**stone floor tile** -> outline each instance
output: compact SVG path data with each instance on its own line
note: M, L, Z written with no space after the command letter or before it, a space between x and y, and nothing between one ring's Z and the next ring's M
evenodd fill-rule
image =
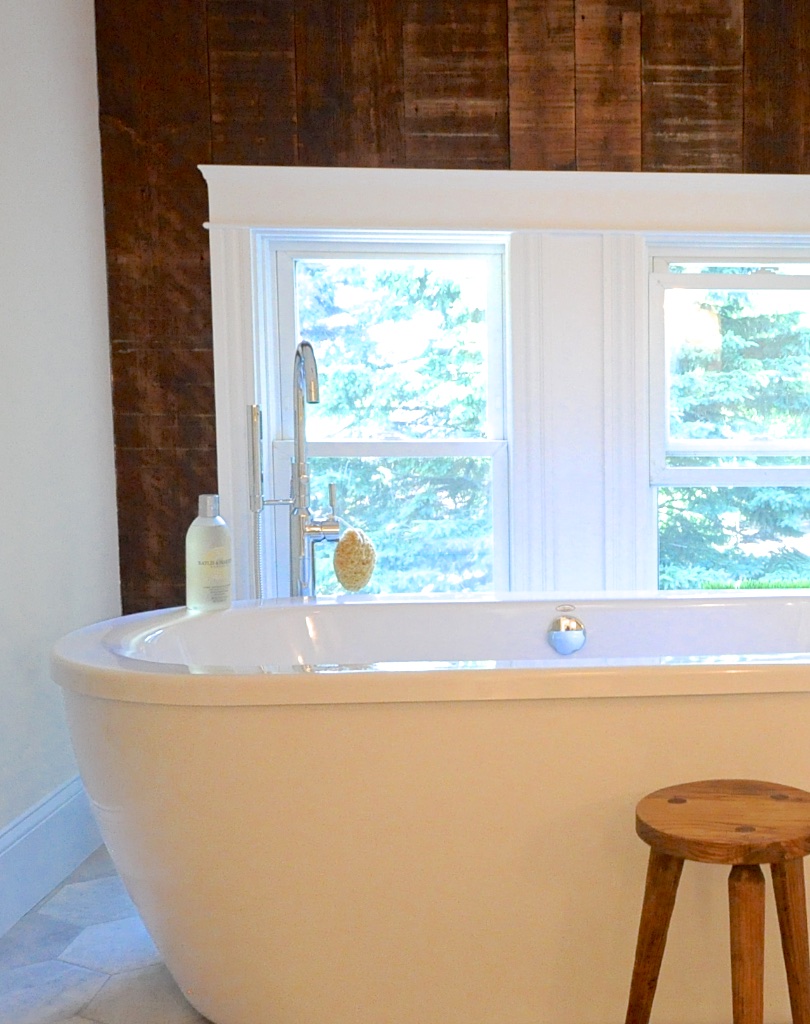
M86 927L94 924L107 922L137 915L137 911L118 876L114 875L76 883L67 884L57 891L54 896L39 907L39 912L44 915Z
M66 880L64 884L87 881L106 876L114 875L116 871L106 847L102 845L87 858L82 863Z
M57 958L63 951L81 932L81 926L42 915L36 912L30 912L0 938L0 971Z
M52 1024L89 1024L88 1018L78 1016L74 1016L69 1018L61 1018L57 1021L50 1022Z
M13 969L0 973L0 1024L51 1024L77 1014L99 991L108 979L106 975L56 961L49 961L42 963Z
M82 1015L99 1024L194 1024L206 1021L187 1001L165 967L161 965L112 977L103 988L82 1011Z
M131 917L111 922L89 926L61 953L60 959L86 968L112 974L132 971L161 963L161 957L143 923L139 917Z
M68 1018L61 1018L57 1021L50 1022L50 1024L92 1024L88 1018L80 1016L75 1016Z

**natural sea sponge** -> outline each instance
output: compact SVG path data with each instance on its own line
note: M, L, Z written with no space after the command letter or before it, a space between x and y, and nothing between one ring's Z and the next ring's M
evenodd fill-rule
M351 527L346 529L335 547L333 563L336 578L347 591L359 591L370 581L376 562L376 553L373 543L362 530Z

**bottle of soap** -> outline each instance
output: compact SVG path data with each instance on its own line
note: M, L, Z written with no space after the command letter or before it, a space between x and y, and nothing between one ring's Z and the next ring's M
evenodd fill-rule
M230 531L225 521L219 514L219 496L215 494L204 494L199 496L198 516L193 520L186 534L186 606L190 611L207 611L229 608L232 598L232 548Z

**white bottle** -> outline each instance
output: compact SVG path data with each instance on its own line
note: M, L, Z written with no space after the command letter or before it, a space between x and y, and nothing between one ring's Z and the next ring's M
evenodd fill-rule
M219 495L205 494L199 496L198 516L193 520L186 534L186 606L190 611L205 611L229 608L232 597L232 548L229 528L219 514Z

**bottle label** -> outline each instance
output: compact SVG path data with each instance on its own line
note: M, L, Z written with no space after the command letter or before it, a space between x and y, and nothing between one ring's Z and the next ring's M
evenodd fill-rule
M189 605L196 608L219 606L227 606L231 599L231 571L232 559L229 546L209 548L193 561L195 584Z
M204 587L209 601L217 604L228 600L230 587L232 558L226 547L209 549L203 557L198 559L197 563L201 571Z

